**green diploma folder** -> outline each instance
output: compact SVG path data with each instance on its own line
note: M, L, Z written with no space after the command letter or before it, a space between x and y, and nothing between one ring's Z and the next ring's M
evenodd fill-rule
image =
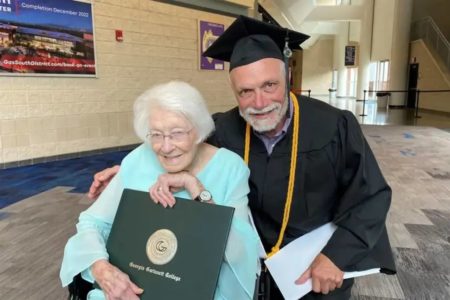
M235 208L218 205L201 203L189 200L177 198L176 205L172 208L165 208L159 204L155 204L149 197L147 192L124 189L107 244L107 250L110 256L109 261L129 276L131 280L145 290L139 299L162 299L166 300L177 299L183 299L208 300L213 299L216 287Z

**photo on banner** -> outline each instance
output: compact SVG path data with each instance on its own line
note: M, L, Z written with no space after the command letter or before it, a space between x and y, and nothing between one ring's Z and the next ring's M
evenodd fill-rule
M199 47L200 51L199 55L200 67L201 70L224 70L224 62L220 60L209 58L203 57L202 55L208 48L224 31L224 26L225 25L206 21L199 20Z
M0 0L0 75L33 76L72 76L95 77L96 72L92 4L88 1L60 0Z

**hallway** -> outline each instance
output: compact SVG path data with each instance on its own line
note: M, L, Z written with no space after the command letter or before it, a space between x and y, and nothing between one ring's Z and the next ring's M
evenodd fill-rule
M417 126L434 127L446 130L450 130L450 113L446 113L423 110L419 110L418 114L419 118L415 118L415 109L399 108L391 108L379 107L376 100L367 100L365 103L364 113L366 116L360 116L363 112L363 101L358 101L354 98L331 98L328 96L316 96L312 95L312 97L323 101L330 104L335 107L353 112L357 117L360 124L367 125L398 125Z
M450 133L436 128L417 126L435 124L443 128L450 128L450 117L439 118L423 113L421 119L415 120L405 110L395 109L376 111L375 103L370 102L366 105L369 116L364 118L363 131L377 158L385 177L393 189L393 199L387 222L388 230L398 269L397 276L375 275L358 279L353 291L354 299L368 300L395 299L445 299L450 297L450 242L448 234L450 230ZM67 239L74 231L77 215L91 203L85 196L93 173L119 162L127 152L123 151L75 159L10 169L0 170L0 258L0 293L3 299L63 299L67 292L60 287L58 275L64 245ZM358 113L362 108L359 102L341 99L333 102L336 106L349 108ZM416 126L392 125L401 122L408 124L416 120ZM366 125L379 123L391 124L387 126Z

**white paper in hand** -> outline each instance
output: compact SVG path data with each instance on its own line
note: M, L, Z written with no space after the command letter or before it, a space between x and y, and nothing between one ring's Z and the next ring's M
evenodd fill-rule
M306 269L310 266L314 259L321 251L325 246L333 234L337 227L332 223L327 223L293 241L284 247L277 253L265 261L267 267L278 286L281 292L286 300L296 300L310 292L312 289L312 283L310 279L305 283L299 286L295 282ZM367 271L357 272L345 273L344 278L349 278L376 273L378 273L380 269L372 269Z

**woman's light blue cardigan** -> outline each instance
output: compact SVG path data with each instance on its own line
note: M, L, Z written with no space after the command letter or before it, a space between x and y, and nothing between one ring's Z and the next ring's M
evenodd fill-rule
M248 182L249 170L240 157L231 151L221 147L197 176L204 186L213 196L214 201L218 204L235 207L235 211L228 241L215 295L215 299L241 300L252 299L254 291L256 275L258 271L258 255L259 239L248 218L248 202L247 195L249 191ZM123 189L128 188L143 191L148 191L160 174L165 173L155 155L148 144L142 144L123 159L121 169L98 199L85 211L80 214L79 221L76 234L70 238L66 246L60 273L62 285L66 286L72 282L74 276L80 273L85 280L94 282L90 268L95 261L109 257L105 247ZM95 289L89 293L88 299L105 299L102 290ZM174 195L183 198L190 199L190 195L185 191L180 191Z

